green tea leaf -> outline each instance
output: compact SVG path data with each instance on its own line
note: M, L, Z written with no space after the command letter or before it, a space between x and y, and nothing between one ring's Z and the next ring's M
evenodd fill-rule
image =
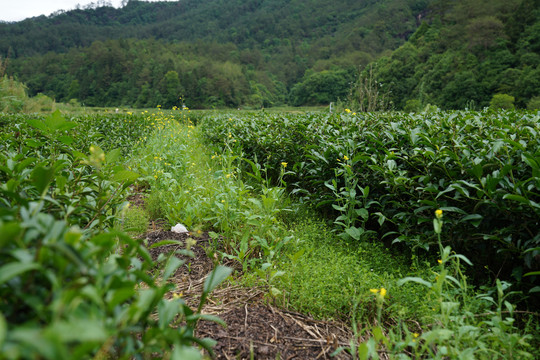
M182 241L178 240L169 239L167 240L163 240L155 243L149 246L148 248L151 249L163 246L172 245L183 246L183 245Z
M227 325L220 317L214 315L208 314L199 314L199 319L203 320L210 321L214 322L224 327L228 326Z
M5 317L0 312L0 349L2 349L7 335L7 323Z
M463 215L467 215L467 213L463 210L459 208L455 207L440 207L441 210L443 210L443 212L455 212Z
M61 321L53 323L51 327L46 330L46 333L57 336L64 342L98 342L105 341L108 336L104 324L100 321L85 317L80 319L76 318L69 319L68 321Z
M506 199L520 202L525 204L529 204L529 200L522 196L513 194L505 194L502 199Z
M66 185L68 181L67 178L61 175L57 175L55 180L56 182L56 187L61 190L63 190Z
M354 239L357 240L359 240L364 231L364 229L352 226L346 229L345 232Z
M37 166L32 173L32 179L36 188L41 195L52 181L54 177L55 173L54 168L50 168L41 166Z
M114 174L113 179L114 181L119 182L123 182L125 181L132 182L138 179L140 175L132 171L127 170L123 170Z
M480 224L483 218L483 216L479 214L469 214L471 215L464 216L461 220L462 222L469 221L473 226L478 227Z
M181 266L186 262L184 261L179 259L175 256L171 256L167 262L163 272L163 281L164 281L168 280L171 275Z
M47 127L43 121L35 119L28 119L27 122L32 126L44 132L48 133L49 131L48 127Z
M169 325L180 311L180 307L178 301L172 300L173 301L167 300L162 300L158 305L159 325L160 329L164 329L169 326Z
M425 286L429 288L431 288L433 284L421 278L417 277L406 277L400 280L396 283L400 286L408 282L414 282Z
M36 263L29 263L13 262L15 263L10 263L1 267L0 270L0 285L21 274L28 271L40 269L40 265Z
M27 139L26 141L25 139L25 144L30 147L34 148L38 148L43 146L43 143L37 140L33 139Z
M69 136L61 136L57 138L59 141L66 145L70 145L74 142L74 138L73 138Z
M540 208L540 206L539 204L524 197L520 195L512 194L507 194L503 196L503 199L513 200L536 208Z
M358 346L358 358L361 360L366 360L368 359L369 351L368 345L364 342Z
M121 288L109 291L107 294L106 299L110 310L115 309L113 308L122 303L134 295L135 289L131 286L126 286Z
M111 163L115 162L120 158L122 154L121 149L117 148L108 152L106 155L106 159L107 163Z
M21 233L21 229L20 224L12 222L14 223L9 223L1 225L0 228L0 248L2 248L6 244L11 241L15 240L15 238Z
M19 163L16 165L16 169L19 173L20 172L26 168L31 164L37 160L37 158L31 157L23 160Z
M67 121L60 112L61 111L57 110L45 118L45 123L49 130L49 132L56 131L63 131L73 129L79 125L75 122L71 121Z

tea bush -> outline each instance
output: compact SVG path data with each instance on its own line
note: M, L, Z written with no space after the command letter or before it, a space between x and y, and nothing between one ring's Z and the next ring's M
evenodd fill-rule
M218 321L215 317L202 315L200 311L208 293L230 274L230 268L218 267L207 277L198 309L193 311L181 298L165 299L164 295L175 287L166 280L184 263L175 256L163 257L158 264L154 263L145 247L125 234L110 229L124 207L124 199L129 187L140 175L124 167L122 153L128 154L133 146L155 129L151 123L141 129L140 125L147 122L145 117L135 117L136 126L130 129L129 120L94 114L83 119L65 119L59 112L46 117L14 115L0 115L0 208L0 357L4 359L38 358L51 359L126 358L140 359L156 356L166 356L172 359L199 359L202 354L192 346L197 344L211 351L212 340L195 338L194 331L197 321L202 318Z
M316 205L324 213L336 219L336 228L345 239L355 240L374 235L388 242L406 244L410 250L428 249L434 244L431 215L435 209L443 209L447 214L446 222L449 235L444 241L457 250L475 259L476 275L481 282L499 276L516 281L533 295L540 290L536 274L527 274L538 269L540 202L540 116L534 113L513 111L451 112L429 112L417 114L389 113L370 113L356 114L346 108L344 113L333 114L321 113L290 114L278 113L214 114L203 119L201 127L206 141L219 153L232 146L266 169L267 176L277 184L280 175L282 162L288 162L288 173L284 178L289 190L301 200Z

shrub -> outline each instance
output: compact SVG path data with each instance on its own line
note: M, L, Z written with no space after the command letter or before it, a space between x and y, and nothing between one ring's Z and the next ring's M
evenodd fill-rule
M495 94L492 98L490 102L490 107L494 109L514 109L514 104L515 98L512 96L505 94Z
M422 104L420 100L416 99L409 99L411 100L407 100L403 111L408 113L413 112L417 112L421 110L422 106Z
M527 108L530 110L539 110L540 108L540 96L537 96L530 99L527 105Z
M457 250L467 255L475 254L478 277L502 274L508 279L519 279L527 289L535 289L535 278L520 275L536 269L540 236L534 232L540 215L538 193L539 165L537 159L539 117L513 111L496 113L464 111L444 113L439 111L431 113L411 114L396 113L378 114L356 114L349 112L330 114L257 114L215 116L203 122L202 132L219 154L231 138L252 160L259 159L269 178L277 181L283 160L289 164L284 178L290 191L305 202L315 205L323 214L336 220L336 230L361 241L375 231L378 237L390 243L406 245L413 251L432 248L432 231L429 226L431 211L441 207L449 214L446 221L452 235L447 241ZM493 274L485 271L485 266L495 270Z

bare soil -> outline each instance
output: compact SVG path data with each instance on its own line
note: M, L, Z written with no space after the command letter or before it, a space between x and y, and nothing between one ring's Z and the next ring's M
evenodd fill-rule
M226 323L226 327L207 321L202 321L198 324L196 336L215 339L218 343L214 348L214 358L221 359L350 359L350 355L345 350L332 357L332 353L341 346L347 346L353 334L344 323L316 320L306 315L269 305L263 288L246 288L231 282L226 282L212 293L203 309L203 313L217 315ZM186 243L197 241L188 249L193 252L193 257L180 254L174 254L187 262L174 275L171 280L176 286L174 292L181 295L189 305L196 308L205 278L218 263L217 257L209 258L210 239L207 233L203 233L198 237L161 230L147 232L143 237L153 259L157 259L161 254L168 254L186 249ZM183 243L152 248L152 244L169 239L179 240ZM236 268L232 276L237 278L242 276L240 269L232 260L221 264Z

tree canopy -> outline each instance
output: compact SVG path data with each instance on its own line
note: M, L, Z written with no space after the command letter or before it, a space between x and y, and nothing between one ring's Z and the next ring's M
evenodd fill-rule
M459 0L451 2L440 0L315 0L308 2L297 0L189 0L174 2L151 2L128 0L119 10L100 0L92 6L11 23L0 23L0 56L9 61L5 72L25 83L31 96L41 92L59 101L74 99L94 106L179 106L181 96L186 105L194 107L261 107L287 103L295 105L319 105L345 98L361 69L373 68L376 79L389 94L396 109L403 109L409 100L421 105L433 104L447 109L488 106L494 94L506 94L515 97L515 107L526 107L531 100L540 96L540 41L539 0Z

